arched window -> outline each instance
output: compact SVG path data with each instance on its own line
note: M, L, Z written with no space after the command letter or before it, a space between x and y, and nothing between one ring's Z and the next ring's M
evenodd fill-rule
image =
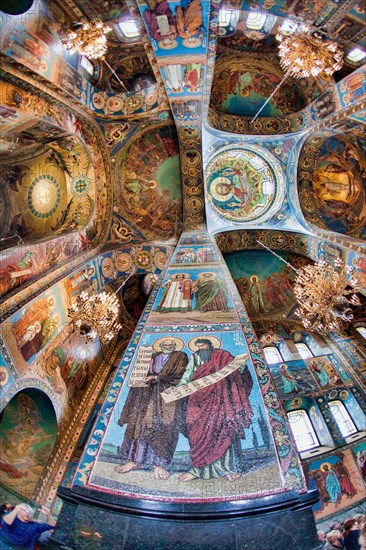
M307 344L301 342L299 343L295 343L295 345L299 354L302 359L306 359L314 356Z
M362 326L358 326L360 327L356 327L356 331L365 339L366 339L366 327Z
M268 346L264 347L264 352L267 364L272 364L279 363L283 361L283 359L277 347L275 346Z
M308 415L306 411L302 409L298 409L300 410L291 411L287 413L288 418L298 451L301 452L309 450L320 446L320 444L312 424Z
M346 437L358 431L344 404L340 400L336 400L328 403L330 409L335 420L340 430L343 437Z

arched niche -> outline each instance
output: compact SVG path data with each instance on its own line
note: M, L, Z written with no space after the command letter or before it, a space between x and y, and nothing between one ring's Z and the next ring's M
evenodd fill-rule
M34 388L28 388L18 392L5 407L0 416L0 438L1 456L0 460L1 482L4 487L26 499L31 499L37 484L42 477L45 465L51 455L57 437L57 423L55 411L52 402L44 392Z
M257 112L282 80L284 75L275 57L269 56L269 61L250 53L237 52L224 54L216 62L210 102L210 106L219 112L239 116L254 117ZM277 117L301 111L311 100L308 96L310 90L305 90L298 81L291 79L286 79L280 89L268 103L259 116L264 117Z
M298 191L300 204L305 220L315 228L339 233L357 238L363 237L366 233L366 142L356 125L351 132L341 133L331 136L319 133L306 140L302 148L299 159L298 180Z
M139 132L119 154L116 163L116 190L115 195L116 211L120 212L138 228L145 238L152 239L166 240L180 235L182 224L182 199L180 163L178 140L175 128L170 124L162 124L157 127Z
M242 250L225 254L224 257L250 318L253 322L263 320L263 318L284 318L292 316L297 303L293 288L296 272L284 262L290 263L297 269L311 260L304 257L286 252L282 252L278 254L283 260L265 250Z

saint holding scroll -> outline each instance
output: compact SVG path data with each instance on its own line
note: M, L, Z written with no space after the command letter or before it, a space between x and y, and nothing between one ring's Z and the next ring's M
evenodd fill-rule
M240 451L240 440L244 435L244 430L250 426L253 414L249 399L249 395L254 383L246 365L241 373L238 368L227 376L215 383L200 389L188 397L186 421L190 449L191 467L189 471L181 474L178 479L185 482L200 478L205 479L224 477L230 481L236 481L240 476L236 468L238 451ZM196 349L188 365L190 372L183 376L184 383L197 381L204 377L215 374L235 360L233 356L226 350L215 348L212 342L213 337L197 338L194 342Z

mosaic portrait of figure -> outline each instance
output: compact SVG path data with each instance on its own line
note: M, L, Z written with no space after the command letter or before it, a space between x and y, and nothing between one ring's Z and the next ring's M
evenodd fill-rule
M4 410L1 423L0 452L0 467L2 483L7 487L21 493L30 498L55 442L57 429L56 418L51 402L40 390L28 389L15 395Z
M62 295L61 287L56 287L47 291L37 299L30 302L28 306L20 310L3 323L2 328L2 335L5 342L16 365L18 372L22 373L33 363L40 354L60 331L66 322L66 315L61 295Z
M272 471L274 484L279 482L277 467L272 452L273 446L266 421L258 412L261 401L258 385L253 383L255 375L249 363L247 349L241 337L232 333L225 334L225 343L216 335L199 336L180 332L179 336L175 334L161 336L145 335L136 353L133 367L117 401L112 419L106 432L100 453L90 481L93 486L112 487L122 492L132 485L135 492L141 493L156 480L160 481L159 492L177 495L196 495L195 485L197 481L221 480L234 493L240 489L235 484L244 476L254 476L253 483L257 486L262 483L256 472L259 465L257 452L262 456L261 466Z
M283 315L290 314L296 305L296 298L293 292L293 283L296 273L284 262L265 251L242 251L232 254L227 254L225 257L245 306L251 318L255 319L281 311ZM301 260L298 256L280 252L282 259L297 267L301 265Z
M320 217L328 229L357 237L363 236L365 232L366 216L366 141L360 138L344 138L340 135L325 140L319 150L314 172L313 187L318 206Z
M363 499L364 489L364 485L351 451L349 450L337 455L330 455L322 459L320 459L305 466L305 472L309 482L309 487L315 487L319 490L320 498L319 503L314 506L314 511L317 517L325 516L345 506Z
M325 388L332 386L343 385L344 381L338 373L327 356L318 357L306 360L308 366L316 381L320 387Z
M271 371L274 377L275 382L281 397L284 398L293 395L311 393L317 390L317 387L306 365L303 361L291 361L289 364L281 363L277 366L271 367Z
M207 199L215 211L224 218L243 223L250 220L264 219L275 207L279 197L283 190L283 174L282 169L274 157L268 158L268 152L261 148L242 146L218 153L209 161L206 171L206 181Z
M227 285L222 276L217 272L213 270L207 271L202 271L191 268L191 270L186 272L176 271L170 272L169 277L164 280L158 295L156 303L151 314L151 318L160 323L170 318L169 314L176 313L181 314L182 322L190 319L191 322L198 322L202 319L208 318L208 314L213 312L224 319L236 319L231 298L230 298Z

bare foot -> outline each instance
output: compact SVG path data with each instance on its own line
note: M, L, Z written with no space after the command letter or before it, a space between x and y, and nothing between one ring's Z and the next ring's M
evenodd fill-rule
M225 476L225 478L229 481L234 481L238 480L241 476L241 474L237 473L233 473Z
M184 482L191 481L197 479L197 476L193 475L192 473L186 472L181 474L180 474L178 478L179 480Z
M162 480L168 479L170 476L169 472L162 467L154 466L154 475L155 479Z
M117 466L113 469L118 473L119 473L123 474L131 471L140 468L138 464L134 462L131 461L121 466Z

